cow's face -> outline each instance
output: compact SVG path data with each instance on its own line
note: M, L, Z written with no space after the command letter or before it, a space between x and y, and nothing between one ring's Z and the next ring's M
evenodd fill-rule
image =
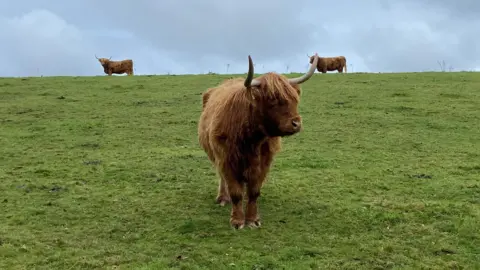
M312 64L314 60L314 56L310 56L309 61L310 64Z
M103 66L107 66L110 61L109 59L105 58L99 58L98 60L101 64Z
M314 73L318 60L318 55L314 54L314 60L307 73L299 77L293 78L286 78L285 76L270 72L264 75L260 78L253 78L254 71L253 62L249 55L249 69L244 84L245 88L253 99L254 107L256 111L255 118L255 122L259 121L261 126L263 126L263 131L269 136L290 136L302 130L302 119L298 111L298 106L301 90L300 85L310 79Z
M298 106L300 91L299 85L289 85L289 87L294 96L288 97L266 97L263 103L264 113L264 126L268 135L273 136L287 136L292 135L301 131L302 125L302 119L298 111Z

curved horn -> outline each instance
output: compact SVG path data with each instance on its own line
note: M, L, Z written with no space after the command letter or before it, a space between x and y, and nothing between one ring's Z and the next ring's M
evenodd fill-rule
M97 59L99 59L96 55L95 53L96 60Z
M252 60L250 55L248 55L249 65L248 73L247 74L247 78L245 79L244 86L248 88L249 87L251 86L251 83L253 79L254 73L254 69Z
M307 52L307 57L310 58L310 57Z
M314 58L314 60L310 67L310 68L307 73L299 77L295 78L288 79L289 83L292 84L299 84L303 83L309 79L311 78L315 71L316 66L317 68L318 59L318 55L319 54L315 53Z
M108 59L111 60L112 56Z
M257 80L253 78L254 74L254 69L253 62L250 55L248 57L249 63L249 67L247 75L247 77L245 80L244 85L247 89L248 88L252 86L256 86L260 85L260 81Z

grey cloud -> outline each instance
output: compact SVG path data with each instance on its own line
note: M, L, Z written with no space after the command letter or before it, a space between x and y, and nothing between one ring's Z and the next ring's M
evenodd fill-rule
M246 0L236 2L216 0L202 2L191 0L146 0L134 3L130 1L99 1L89 0L70 2L55 0L25 0L16 2L4 1L0 4L0 34L8 41L0 44L0 57L4 60L0 68L0 76L71 75L103 75L101 67L95 59L94 54L115 59L133 58L135 62L136 74L227 72L240 73L246 72L248 54L252 55L257 72L278 71L304 71L309 63L306 55L316 52L324 56L346 55L350 71L385 72L438 70L437 61L444 61L455 69L471 70L480 67L480 57L478 51L480 40L476 32L479 26L480 2L467 0L456 3L444 0L394 0L341 1L337 2L305 0L296 1L280 0L274 2Z
M84 42L82 33L75 27L66 23L65 21L48 11L44 10L36 10L22 16L0 20L0 29L2 37L6 40L1 46L1 54L2 59L6 59L0 67L1 76L7 76L28 75L35 76L44 74L49 75L61 74L64 75L86 75L93 66L87 61L78 52L84 50L88 50L94 45L85 40Z
M300 17L300 12L291 12L295 9L299 11L298 3L286 0L278 1L277 5L268 4L265 0L263 5L250 0L235 3L220 1L212 1L205 3L190 1L163 1L160 6L157 1L151 1L147 4L140 6L133 4L124 4L111 11L117 15L105 18L105 23L113 27L119 27L133 32L139 38L153 45L156 49L166 51L174 58L188 63L201 69L219 69L228 63L236 62L243 63L242 71L245 70L247 55L251 54L256 63L272 62L277 59L282 59L286 66L296 53L301 52L303 56L314 42L312 38L315 29L312 24ZM126 20L129 16L137 19L132 21ZM213 62L211 58L216 58L218 62Z
M468 21L473 19L475 20L479 18L480 12L480 2L476 0L464 0L460 1L440 0L423 0L419 2L412 0L410 0L414 3L420 4L420 8L425 9L436 9L440 14L444 14L454 20L464 20Z
M475 32L480 25L480 20L466 20L464 16L461 21L448 19L449 14L439 12L447 8L451 9L455 7L441 6L437 3L428 10L422 9L430 0L424 3L420 2L413 3L408 1L404 4L398 3L391 6L390 10L382 20L383 24L375 24L371 27L359 27L350 37L355 46L355 50L358 54L363 56L366 65L372 69L389 72L402 71L425 71L435 69L439 69L438 62L445 62L447 68L466 70L472 70L480 67L480 59L477 55L480 39L476 37Z

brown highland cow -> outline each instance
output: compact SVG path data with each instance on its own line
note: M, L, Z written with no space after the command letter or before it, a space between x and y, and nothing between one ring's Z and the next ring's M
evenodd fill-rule
M297 78L289 78L273 72L267 73L257 78L253 78L254 74L253 62L248 55L249 67L246 79L239 78L229 79L217 86L206 90L202 96L203 107L198 126L198 138L201 146L207 154L209 159L216 168L220 178L216 202L223 206L227 203L232 203L230 223L233 228L240 229L246 224L251 227L257 227L261 225L257 207L257 200L260 195L260 190L265 180L274 156L281 148L281 137L295 134L302 130L302 120L297 107L300 100L301 84L310 79L314 73L318 60L317 54L308 72ZM243 199L245 187L248 199L245 214L243 208Z
M326 73L328 71L333 71L337 70L339 73L343 73L343 69L345 69L345 73L347 72L347 68L346 59L344 56L338 56L336 57L319 57L317 67L318 72ZM313 61L313 56L308 56L308 53L307 55L310 59L310 65Z
M101 64L103 66L105 74L108 74L108 76L112 76L112 73L117 74L121 74L125 73L130 76L133 75L133 61L130 59L123 60L119 61L114 61L110 60L111 56L109 59L105 58L98 58L95 54L95 56Z

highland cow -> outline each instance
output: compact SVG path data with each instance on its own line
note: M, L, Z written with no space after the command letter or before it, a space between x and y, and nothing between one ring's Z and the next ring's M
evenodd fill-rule
M326 73L328 71L333 71L337 70L339 73L343 73L343 69L345 69L345 73L347 72L347 68L346 59L344 56L339 56L335 57L319 57L318 60L317 68L318 72ZM310 59L310 65L313 61L313 56L308 56L308 53L307 55Z
M201 146L216 169L219 176L218 194L215 201L222 206L232 202L230 224L234 229L241 229L246 225L254 228L261 226L259 213L257 209L257 200L260 195L260 190L266 178L274 156L281 148L281 137L293 135L301 131L302 127L302 119L298 111L301 89L300 85L312 77L319 58L315 53L315 59L307 73L297 78L289 78L273 72L267 73L257 78L253 78L254 70L252 59L248 55L249 67L246 79L240 78L228 79L216 87L207 89L202 96L202 110L198 125L198 139ZM244 214L243 205L243 195L245 188L248 200Z
M130 59L123 60L119 61L114 61L110 60L111 56L109 59L105 58L98 58L95 54L95 56L101 64L104 69L104 73L109 75L107 76L112 76L112 73L117 74L121 74L125 73L130 76L134 74L133 71L133 61Z

